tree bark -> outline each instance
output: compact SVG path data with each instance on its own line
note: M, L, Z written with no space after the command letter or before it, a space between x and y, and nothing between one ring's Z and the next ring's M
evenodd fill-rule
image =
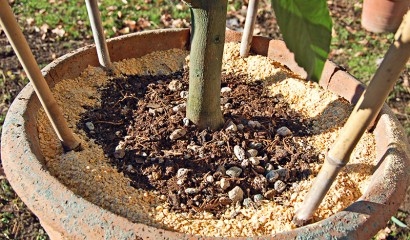
M224 122L220 105L221 71L222 69L222 59L224 46L226 21L227 0L190 0L191 7L192 25L189 82L189 95L187 105L187 118L200 128L218 129L222 126Z

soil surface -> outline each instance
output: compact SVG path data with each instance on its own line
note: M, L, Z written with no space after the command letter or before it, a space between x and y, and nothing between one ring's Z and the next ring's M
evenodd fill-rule
M11 188L0 167L1 180L0 197L0 211L1 215L0 230L0 238L11 239L48 239L47 235L41 227L38 220L26 207ZM26 77L3 32L0 36L0 69L5 74L1 76L5 83L0 88L0 95L2 100L0 104L0 114L5 114L10 104L27 81ZM40 66L50 63L53 59L79 47L89 44L89 40L70 41L58 42L51 36L44 37L32 27L24 26L23 31ZM349 30L349 39L354 39L355 32L361 30L360 17L361 8L360 3L346 0L328 1L334 23ZM405 91L394 91L392 96L388 100L389 105L404 126L409 130L409 104L410 98L409 67L401 75L396 88L403 88ZM259 12L256 29L259 30L256 34L277 38L281 38L274 15L269 7L262 7ZM350 71L347 60L352 57L348 50L347 42L340 42L332 52L329 57L338 64ZM386 228L379 235L376 239L407 239L408 233L408 228L402 228L390 222ZM237 19L232 21L239 29L244 25L243 17L246 12L246 7L239 11L228 11L228 18ZM409 193L405 205L396 217L405 223L410 224L410 217L408 213L410 208L410 195ZM384 42L384 36L367 32L368 36ZM373 54L373 47L366 44L367 48L372 49L366 54ZM4 121L0 118L0 125Z
M302 148L294 142L294 137L303 137L309 134L306 130L310 123L303 119L295 112L289 110L285 103L271 104L272 99L265 91L261 82L246 83L246 77L231 74L222 76L222 98L221 105L226 123L220 131L200 130L185 118L185 99L188 88L188 72L184 71L167 76L126 76L115 79L101 89L101 108L91 109L83 115L78 127L84 130L90 138L96 139L96 143L101 145L114 166L132 180L132 186L148 190L156 190L166 196L171 209L177 211L209 211L217 216L225 212L226 206L238 202L246 206L256 206L258 202L267 199L280 203L282 193L295 182L308 177L311 172L308 164L317 161L318 155L309 147Z

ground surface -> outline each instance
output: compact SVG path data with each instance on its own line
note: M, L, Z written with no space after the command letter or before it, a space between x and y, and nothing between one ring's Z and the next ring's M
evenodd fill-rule
M19 1L12 0L12 5L19 18L20 23L39 64L43 67L55 58L80 47L90 43L91 39L84 7L82 2L61 0ZM363 82L368 82L392 39L392 34L374 34L363 30L360 25L361 3L345 0L328 1L334 23L334 33L330 58L355 76ZM169 27L183 27L189 25L189 12L186 7L178 1L130 0L128 1L105 1L100 7L103 13L103 22L106 27L108 36L114 36L142 30ZM4 175L0 180L0 239L48 239L35 216L27 209L11 188ZM2 31L0 29L0 131L5 115L10 104L27 81L26 77ZM387 102L410 135L410 120L409 67L406 68L389 98ZM255 34L280 38L274 17L266 0L261 2ZM230 1L227 24L229 28L238 29L243 27L246 1ZM377 239L409 239L410 231L397 225L390 221L384 230L379 233ZM410 226L409 208L405 204L404 209L396 214L396 218Z

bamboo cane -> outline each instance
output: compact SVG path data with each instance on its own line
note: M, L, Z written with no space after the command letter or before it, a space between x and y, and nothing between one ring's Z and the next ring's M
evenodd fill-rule
M248 8L245 22L244 31L242 37L240 49L240 56L243 57L247 57L249 54L251 44L253 35L254 27L255 25L258 8L258 4L259 0L250 0L248 6Z
M85 0L91 26L93 34L94 41L96 46L99 62L101 66L109 70L112 70L112 64L110 58L108 49L104 35L101 19L100 13L98 7L97 0Z
M41 72L25 38L9 5L7 0L0 0L0 23L15 52L27 75L32 84L35 91L56 133L66 150L76 150L80 148L80 143L69 128L58 105L51 92Z
M369 125L378 114L384 102L399 76L410 56L410 9L405 16L401 25L395 36L395 41L390 47L383 60L366 90L362 95L333 146L327 154L324 164L314 182L312 187L304 201L301 208L296 211L294 223L298 225L303 225L310 220L332 184L340 170L348 163L351 153L358 142Z

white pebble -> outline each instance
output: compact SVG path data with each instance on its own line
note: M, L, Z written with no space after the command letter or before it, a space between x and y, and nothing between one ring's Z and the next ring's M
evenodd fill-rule
M172 111L176 113L178 112L182 112L186 111L186 103L182 103L182 104L177 105L172 108Z
M171 133L170 138L171 140L175 140L180 138L186 135L186 130L182 129L177 129L175 130Z
M235 145L237 146L234 146L234 153L237 158L241 161L244 159L245 159L245 150L241 147L239 145Z
M185 193L190 194L195 194L199 192L200 191L196 188L186 188L185 191Z
M227 175L233 178L239 177L242 172L242 169L238 167L234 167L236 166L230 168L226 171L226 175Z
M252 157L256 157L258 155L258 151L254 149L250 149L246 151L246 155L248 158Z
M227 178L222 178L220 181L220 185L222 190L225 190L230 187L230 183L229 180L225 179Z
M183 86L181 82L177 80L173 80L169 83L168 88L172 91L177 91L181 89L182 89Z
M232 104L230 103L226 103L224 106L225 109L229 109L232 108Z
M91 131L93 131L95 128L94 124L91 122L86 122L85 124L87 128Z
M212 175L208 175L206 178L206 181L209 183L213 183L214 181L214 177Z
M185 168L181 168L179 169L178 169L177 173L177 177L178 179L187 177L189 170L190 169Z
M183 121L183 125L187 127L189 126L190 122L191 121L187 118L184 118Z
M277 134L284 137L287 136L293 135L292 134L291 130L284 126L285 127L279 127L281 128L277 129Z
M226 129L226 131L236 132L238 129L236 124L231 121L230 121L225 129Z
M188 91L181 91L180 93L180 97L184 99L187 99L189 94Z
M252 164L253 165L255 166L260 164L260 159L262 158L258 157L250 157L249 160Z
M232 203L240 202L244 199L243 198L244 193L242 189L238 186L237 186L232 189L232 190L228 192L228 197L234 202Z
M286 187L286 185L283 181L279 180L275 182L274 185L274 189L278 192L280 193L284 191Z
M114 153L114 157L118 159L123 158L125 155L125 144L124 142L120 142L116 147Z
M227 87L222 87L221 90L222 95L224 93L230 92L233 90L231 88Z
M241 167L245 168L249 166L250 164L250 160L248 159L244 159L241 163Z

